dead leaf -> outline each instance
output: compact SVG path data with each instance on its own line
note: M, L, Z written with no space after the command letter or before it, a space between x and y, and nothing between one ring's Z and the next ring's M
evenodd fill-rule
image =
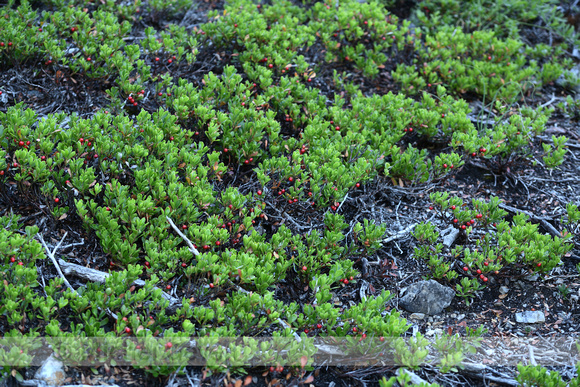
M239 379L235 381L235 387L241 387L243 382L241 381L243 380Z

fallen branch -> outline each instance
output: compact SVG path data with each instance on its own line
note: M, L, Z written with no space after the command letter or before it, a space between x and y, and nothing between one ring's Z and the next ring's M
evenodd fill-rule
M400 239L404 237L409 233L416 227L418 223L409 226L403 230L391 236L390 236L382 241L384 243L388 243L398 239Z
M384 243L388 243L395 240L400 239L404 237L414 229L419 223L416 223L409 226L393 235L386 238L381 242ZM426 222L426 223L431 221L435 216L435 214L434 213Z
M38 238L44 247L49 257L53 263L59 275L63 280L65 284L74 294L78 296L78 294L76 291L71 285L63 273L54 255L57 252L68 233L69 232L65 232L65 233L58 244L51 252L43 238L41 234L37 234Z
M66 274L71 274L84 279L91 282L105 283L110 274L105 272L75 264L67 262L59 258L58 262L63 269ZM161 292L162 297L169 301L171 306L177 304L181 301L163 291ZM145 286L145 281L138 279L131 284L141 287ZM156 286L154 289L158 289Z
M187 244L189 248L190 252L191 252L196 256L200 255L199 251L197 250L193 244L181 231L167 215L166 218L169 223L174 230Z
M486 374L494 371L490 368L484 365L469 363L462 363L462 367L458 369L460 373L469 375L469 376L502 385L516 387L520 384L514 379L506 377L500 377Z

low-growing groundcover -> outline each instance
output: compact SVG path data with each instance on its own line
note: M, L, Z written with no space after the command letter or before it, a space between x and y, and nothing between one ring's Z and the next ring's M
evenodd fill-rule
M396 369L410 369L427 383L478 385L485 379L528 385L577 385L575 341L578 335L578 235L580 231L579 124L577 15L575 3L503 1L503 9L493 2L425 1L417 3L340 1L307 2L235 0L224 4L161 0L125 3L44 0L3 3L0 12L0 273L0 380L11 383L34 378L34 372L50 352L67 364L67 382L164 385L203 383L291 385L365 382L406 385L411 375ZM457 293L450 306L436 317L412 314L397 305L409 284L431 278ZM565 347L550 340L552 354L532 353L540 337L568 340ZM516 323L515 313L540 311L546 321L535 324ZM498 343L513 345L509 357ZM525 360L513 353L524 348Z

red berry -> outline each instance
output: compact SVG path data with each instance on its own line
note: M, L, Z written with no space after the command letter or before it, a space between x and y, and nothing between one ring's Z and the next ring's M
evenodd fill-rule
M453 223L457 224L458 223L458 219L454 219L453 222Z
M463 224L461 227L462 230L465 230L466 228L465 224L464 226Z
M202 247L206 250L210 249L210 246L209 245L205 245Z
M41 161L45 161L46 160L46 156L41 156Z
M260 190L258 190L257 193L260 197L262 195L262 191Z
M357 332L358 331L356 327L354 327L352 328L353 332Z
M221 242L220 241L216 241L215 244L216 246L220 246L221 244Z
M360 188L360 183L356 183L355 186L356 188Z
M477 274L481 274L483 272L479 269L477 269L476 272Z
M5 174L4 170L1 170L0 172L0 176L3 176Z
M15 262L15 258L13 255L10 259L10 260L13 264Z
M308 334L309 333L309 329L305 328L304 331L304 333Z
M342 282L346 285L350 284L349 283L349 280L346 279Z
M317 329L321 329L322 327L322 326L320 323L316 325Z
M447 168L447 164L443 164L443 168Z
M165 344L166 349L168 349L172 348L172 344L173 343L169 342Z
M464 266L466 267L463 267L463 270L467 272L468 271L468 267Z
M484 262L484 266L486 266L486 267L490 264L487 262L488 261Z
M127 327L126 326L125 331L127 334L131 333L131 328Z
M170 65L172 63L172 59L168 59L167 63L168 62Z
M274 67L273 64L269 64L268 66L269 68L273 68Z
M429 210L433 210L435 208L433 206L429 206Z
M209 287L213 289L215 285L212 283L211 284L210 282Z
M238 26L238 24L234 24L234 27L237 28Z
M86 60L90 62L92 60L91 57L87 57L87 59Z
M158 93L159 96L163 96L163 93L162 92L158 92Z
M456 208L455 204L454 206L453 204L451 207L452 210L455 210Z
M147 267L150 267L150 263L147 261L143 264Z
M59 198L55 198L54 201L55 203L59 203Z
M483 274L480 274L479 278L483 280L485 277Z
M379 339L382 343L385 339L382 335Z
M487 276L486 278L485 276L483 279L484 282L487 282L488 280Z
M23 147L25 143L23 141L19 141L18 145L21 147Z
M475 220L473 219L471 219L469 223L472 225L475 224Z
M542 265L542 263L540 262L539 263L538 262L536 266L538 267L541 267Z
M166 288L168 290L170 290L171 289L171 285L167 285Z
M157 57L153 60L155 60L157 62L161 59Z
M366 333L363 333L362 335L362 339L365 339L367 337Z
M302 271L307 271L307 266L303 266L302 269Z
M476 152L474 152L471 154L473 158L474 157L476 156Z

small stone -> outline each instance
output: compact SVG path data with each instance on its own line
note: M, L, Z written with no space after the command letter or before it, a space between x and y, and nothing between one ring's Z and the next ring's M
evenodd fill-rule
M532 274L534 275L529 275L525 277L523 278L528 281L533 282L537 281L539 277L539 274Z
M499 289L500 294L507 294L509 292L509 288L506 286L501 286Z
M457 318L457 314L453 313L451 315L450 313L450 318L454 319Z
M578 302L579 298L579 296L577 295L574 295L570 296L570 299L575 302Z
M411 319L419 320L423 320L425 318L425 314L423 313L413 313L408 317Z
M516 322L521 323L533 324L536 323L545 322L545 317L543 312L539 311L524 311L526 312L522 312L516 313L515 318L516 316Z
M40 368L39 368L35 374L35 379L42 380L47 384L51 386L57 386L63 384L66 377L64 370L64 365L61 361L57 359L51 354L46 360Z
M465 314L460 314L457 316L457 320L460 321L464 319L465 318Z
M451 302L455 295L455 290L440 284L434 280L430 280L428 281L420 281L410 285L407 289L404 295L399 301L399 306L412 313L422 313L430 315L436 315L440 313L451 304Z

